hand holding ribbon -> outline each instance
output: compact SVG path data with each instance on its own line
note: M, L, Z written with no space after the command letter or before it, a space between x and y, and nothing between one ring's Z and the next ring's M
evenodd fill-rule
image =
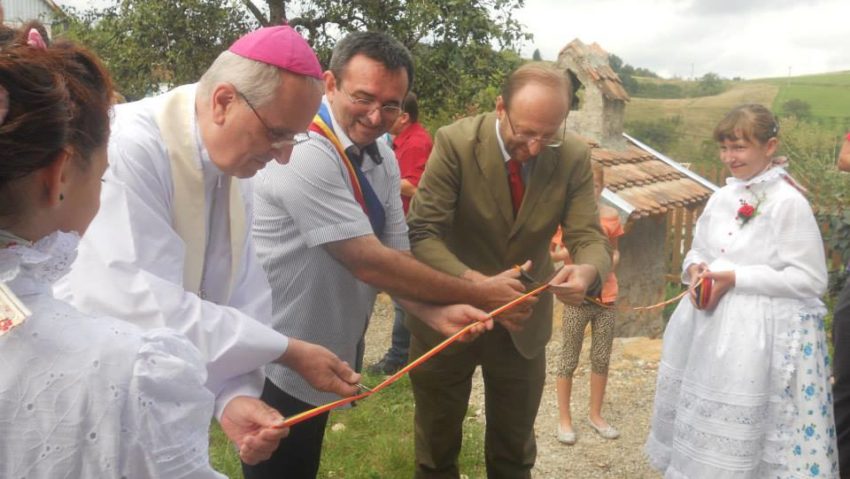
M415 368L474 330L482 328L481 322L473 322L451 336L373 388L355 396L347 397L303 412L287 418L279 427L289 427L341 406L370 396L387 387ZM540 294L551 286L548 284L544 284L487 313L486 321L519 305Z

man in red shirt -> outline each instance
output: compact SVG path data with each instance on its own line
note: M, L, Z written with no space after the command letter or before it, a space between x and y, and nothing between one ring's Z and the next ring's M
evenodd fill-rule
M416 192L421 177L432 148L432 140L428 132L418 121L418 106L417 97L413 92L409 92L403 103L403 111L389 131L394 137L392 144L399 166L401 178L401 196L404 213L407 213L411 198ZM370 372L381 374L393 374L407 364L410 336L404 324L404 312L395 302L395 316L392 334L392 345L381 360L369 368Z
M399 165L401 176L401 194L404 212L407 213L410 201L416 190L432 148L432 140L429 134L418 120L418 104L416 95L410 91L404 100L403 111L389 132L395 137L392 144Z

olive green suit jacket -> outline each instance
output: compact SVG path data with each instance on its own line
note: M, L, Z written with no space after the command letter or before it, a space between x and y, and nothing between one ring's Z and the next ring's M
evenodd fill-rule
M549 254L549 243L558 226L563 226L564 240L575 262L593 265L604 278L610 268L610 246L600 226L594 192L589 149L584 141L571 134L567 135L563 144L556 148L545 147L534 161L526 181L524 198L516 219L513 212L506 167L496 134L496 114L492 112L460 120L437 131L432 152L408 212L408 222L412 253L416 258L446 273L459 276L470 268L486 275L494 275L530 259L534 262L530 275L539 280L546 280L554 270ZM535 306L531 317L520 332L512 333L513 342L521 355L529 359L541 353L550 337L552 328L552 295L546 292ZM432 345L445 339L419 319L408 315L407 327L418 339ZM591 288L599 289L599 278Z

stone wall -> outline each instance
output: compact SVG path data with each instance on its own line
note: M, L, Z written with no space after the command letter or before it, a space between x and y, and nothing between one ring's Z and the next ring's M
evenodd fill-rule
M567 129L585 137L595 140L604 148L615 150L622 150L626 148L626 143L622 135L624 128L624 119L625 101L606 99L602 93L593 83L589 81L582 89L583 95L577 109L570 112L567 121Z
M649 305L663 301L665 289L665 254L664 249L665 241L666 219L663 215L638 220L632 223L627 234L619 238L620 262L617 271L619 286L618 305L623 308ZM615 336L642 336L657 337L661 335L664 325L660 308L645 312L619 312L615 329Z

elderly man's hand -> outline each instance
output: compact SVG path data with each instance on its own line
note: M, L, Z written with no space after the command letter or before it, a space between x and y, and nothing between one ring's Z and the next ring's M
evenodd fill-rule
M306 380L310 385L319 390L333 393L343 396L351 396L357 394L360 390L355 386L360 380L361 376L352 369L347 362L343 361L327 348L290 337L286 352L282 355L278 362L292 369Z
M520 296L525 292L525 288L520 279L520 269L512 268L493 276L489 277L475 271L471 270L464 274L464 277L478 282L490 292L487 301L482 305L489 310L494 310ZM529 297L521 304L514 306L511 310L495 316L495 321L510 331L515 332L521 330L533 311L533 307L539 300L535 297ZM531 261L527 261L520 267L525 270L529 270L532 265Z
M278 412L259 399L247 396L237 396L228 402L222 413L220 424L224 433L235 445L243 462L252 465L268 459L277 448L281 439L289 435L289 428L282 427L284 419Z
M563 266L561 269L550 282L550 291L561 301L566 304L573 305L578 305L582 303L587 293L588 288L593 284L597 276L597 271L595 267L587 264L573 264Z

